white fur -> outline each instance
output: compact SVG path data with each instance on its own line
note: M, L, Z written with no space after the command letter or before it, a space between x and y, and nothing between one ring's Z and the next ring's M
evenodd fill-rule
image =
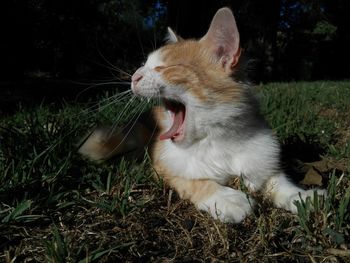
M211 214L215 218L219 219L224 222L229 222L240 223L248 215L252 212L252 208L254 204L254 200L250 198L248 200L248 196L242 192L231 188L222 186L212 196L196 205L199 210L205 211Z
M228 103L218 102L210 105L198 100L183 88L169 85L154 68L163 65L160 51L156 51L150 54L144 67L138 70L144 76L133 90L136 94L148 97L158 96L180 100L186 105L185 136L183 141L176 143L169 139L161 143L159 157L162 164L175 175L189 179L209 179L223 185L227 183L228 179L233 176L242 176L244 184L252 191L263 190L269 195L276 206L297 213L294 200L300 200L299 193L302 199L313 196L313 191L305 191L290 183L286 177L279 168L279 145L272 131L262 125L257 128L250 128L248 124L245 126L244 114L248 113L248 119L252 118L252 124L259 123L259 119L253 119L248 108L253 104L248 94L245 102L234 102ZM251 206L245 194L237 190L221 186L218 190L206 200L202 200L196 204L199 209L207 211L213 216L225 222L240 222L252 211ZM163 126L171 127L172 119L169 115L164 121ZM241 116L243 124L235 123ZM318 194L323 195L325 191L318 191Z
M297 213L297 208L295 204L294 205L295 201L301 201L301 199L305 201L309 197L313 199L314 195L314 191L316 191L318 195L325 196L327 191L318 189L314 190L309 190L305 191L299 188L290 182L282 172L281 174L274 176L270 177L266 185L266 192L271 198L274 203L277 207L285 209L293 213Z
M180 176L184 176L188 179L211 179L222 184L226 183L230 177L242 175L248 186L253 190L259 190L263 184L271 175L278 162L278 148L271 134L260 134L246 141L238 141L233 137L225 137L221 138L209 136L186 148L179 147L170 140L165 141L163 145L160 157L167 167Z
M213 140L209 138L204 139L187 148L183 148L178 146L169 140L164 142L162 152L160 158L167 168L177 175L189 179L210 179L224 185L231 176L242 175L244 184L252 191L264 190L271 198L276 207L285 209L293 213L297 213L297 208L294 202L309 197L313 199L313 190L304 191L290 182L285 175L277 170L278 160L278 150L276 141L272 135L260 134L255 137L245 142L235 141L235 138L225 138ZM208 199L196 205L200 210L204 210L208 212L214 217L226 222L233 222L237 223L243 220L250 213L253 202L247 206L247 199L242 197L246 195L241 192L223 186ZM317 190L317 195L326 195L325 190Z
M159 57L159 53L155 51L149 55L147 60L144 66L140 67L134 74L142 75L142 78L137 83L135 87L134 82L131 83L131 88L134 94L150 98L159 96L161 87L165 85L164 84L161 78L159 73L154 70L155 67L163 65Z
M150 53L145 64L145 68L146 67L150 69L153 69L158 66L163 66L164 64L161 58L159 51L155 51L151 53Z

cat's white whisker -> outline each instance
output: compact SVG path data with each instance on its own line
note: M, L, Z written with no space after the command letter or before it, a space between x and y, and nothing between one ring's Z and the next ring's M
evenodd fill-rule
M123 143L127 138L132 130L136 124L137 122L147 105L143 105L145 106L139 112L134 120L133 119L136 115L133 116L126 126L127 128L132 122L132 124L126 133L125 135L124 133L123 139L116 145L112 151L112 153L118 149ZM113 130L112 133L114 132Z
M79 92L76 96L75 101L77 101L81 95L89 90L90 90L97 87L109 85L130 85L131 83L132 82L122 81L117 82L115 81L109 81L111 82L97 83L91 84L90 86L86 88Z
M129 92L125 92L119 93L116 95L111 96L105 99L99 101L96 106L97 106L98 109L102 103L103 108L107 107L112 104L123 103L125 98L132 94L128 91ZM107 102L109 103L105 104L103 104Z
M118 68L112 63L107 59L106 58L100 51L101 50L98 50L99 54L103 59L103 60L110 66L106 67L114 71L118 71L118 72L126 75L130 77L131 77L131 74L127 73L126 71L122 70L119 68Z
M117 105L125 103L126 98L128 101L131 97L132 92L131 90L127 90L127 91L122 92L104 99L102 100L98 100L96 103L89 107L83 110L81 113L77 114L77 116L79 116L83 114L86 115L90 114L94 112L100 112L106 109L110 106L113 105Z
M126 116L123 115L130 114L131 111L131 116L133 117L136 111L137 114L140 106L136 106L136 108L132 109L131 108L133 105L133 103L136 98L134 95L127 103L120 114L118 116L116 120L115 120L109 133L109 136L111 136L120 123Z

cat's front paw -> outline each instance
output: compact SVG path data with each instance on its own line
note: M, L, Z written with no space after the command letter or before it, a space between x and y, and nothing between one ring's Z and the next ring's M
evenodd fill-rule
M289 200L289 207L286 209L295 214L298 212L297 207L295 204L296 201L301 201L301 198L304 202L309 197L312 204L314 197L314 192L316 191L318 196L326 196L327 194L326 190L318 189L312 189L304 191L298 193L291 196Z
M252 212L252 208L255 202L252 198L248 198L246 194L240 191L227 187L222 186L211 196L207 199L197 204L197 208L204 211L208 212L215 218L225 222L240 223L248 215Z

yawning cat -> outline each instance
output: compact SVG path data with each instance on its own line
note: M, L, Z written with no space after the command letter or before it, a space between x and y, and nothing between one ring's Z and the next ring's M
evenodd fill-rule
M226 222L239 223L252 212L254 200L241 191L225 186L229 179L235 176L241 176L244 183L250 191L261 191L269 197L276 206L296 213L297 209L293 201L313 197L313 190L305 191L292 184L280 168L280 148L276 138L259 113L259 108L249 85L240 83L235 79L241 52L239 34L233 14L227 7L217 11L205 36L198 40L184 40L176 35L169 27L168 32L168 43L150 54L144 65L133 74L131 88L135 95L150 98L161 98L164 106L154 109L155 119L159 126L159 133L150 152L155 170L171 187L175 188L181 198L189 199L197 208L208 212L214 217ZM318 194L325 195L324 190L317 190Z

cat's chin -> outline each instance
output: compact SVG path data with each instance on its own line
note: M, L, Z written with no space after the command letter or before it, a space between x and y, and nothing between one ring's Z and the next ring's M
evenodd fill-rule
M170 115L170 116L172 123L170 128L166 132L162 133L159 137L160 140L164 140L171 139L174 143L179 143L183 141L185 136L185 123L187 118L186 117L186 106L182 103L181 102L169 99L163 99L164 106Z

